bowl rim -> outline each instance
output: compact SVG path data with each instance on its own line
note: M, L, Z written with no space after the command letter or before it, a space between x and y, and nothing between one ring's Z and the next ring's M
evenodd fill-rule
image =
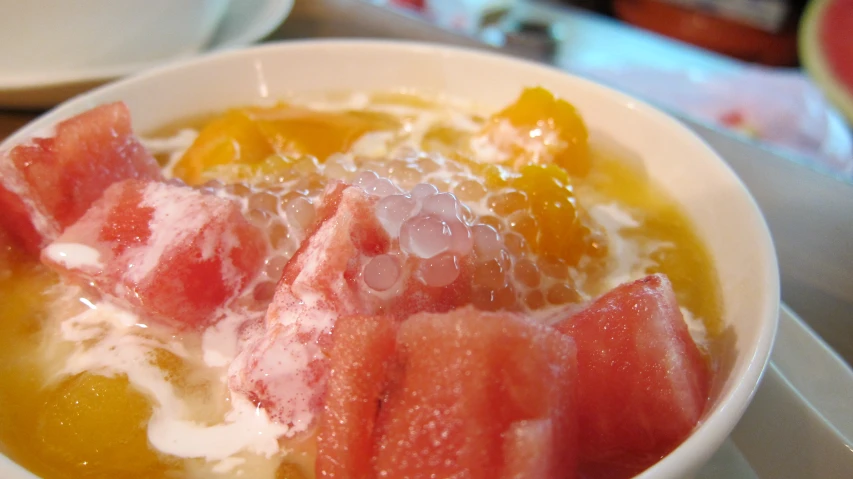
M717 165L740 191L744 204L757 219L756 228L761 237L752 239L763 244L765 270L755 276L763 281L766 292L760 305L761 325L755 343L739 354L745 354L746 367L729 394L719 399L716 409L708 411L702 422L678 447L637 477L643 479L669 477L676 478L701 467L722 444L732 431L754 396L769 360L777 329L780 304L780 283L777 257L768 225L755 199L728 163L701 138L677 119L644 101L606 86L551 66L489 50L396 39L327 38L278 41L245 48L214 52L156 67L126 78L101 86L61 103L19 129L0 144L0 153L65 118L97 105L98 99L115 90L137 87L160 75L218 62L226 63L247 57L286 54L292 50L316 49L321 55L323 50L336 49L372 50L378 53L391 51L428 54L439 58L445 56L463 56L474 62L499 62L509 69L526 69L542 75L559 75L601 92L616 103L629 104L639 117L650 117L691 140L697 148L716 160ZM24 479L35 477L20 474L29 472L0 453L0 471L16 472Z

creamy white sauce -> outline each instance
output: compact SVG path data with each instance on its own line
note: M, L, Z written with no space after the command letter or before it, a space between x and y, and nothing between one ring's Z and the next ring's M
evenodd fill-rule
M49 259L69 269L102 269L103 265L100 258L100 252L96 249L84 244L54 242L44 248L43 253Z

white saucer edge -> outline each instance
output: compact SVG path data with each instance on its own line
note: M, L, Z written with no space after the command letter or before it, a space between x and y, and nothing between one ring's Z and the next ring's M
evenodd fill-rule
M770 363L752 402L730 438L758 477L778 479L821 478L849 478L853 473L853 370L789 308L783 303L780 314L780 325ZM732 475L702 476L703 477L742 477Z

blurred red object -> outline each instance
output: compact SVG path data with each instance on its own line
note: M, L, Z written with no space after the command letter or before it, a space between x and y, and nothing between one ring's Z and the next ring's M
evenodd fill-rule
M420 11L424 11L426 8L426 0L391 0L390 4L397 6Z
M802 10L802 2L777 2L787 7L787 13L775 28L761 27L700 7L714 4L706 2L695 2L698 6L694 8L688 6L691 2L680 2L656 0L614 0L613 8L616 16L626 22L691 44L746 61L773 66L793 66L797 64L797 21Z

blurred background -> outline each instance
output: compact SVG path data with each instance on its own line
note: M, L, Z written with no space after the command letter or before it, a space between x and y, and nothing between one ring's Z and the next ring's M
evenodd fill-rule
M524 56L550 62L562 68L619 88L670 110L725 129L760 143L801 154L811 166L849 181L853 179L853 145L849 120L832 98L824 94L819 75L809 74L810 41L803 30L807 0L389 0L371 3L405 10L435 24L479 39L491 45L511 49ZM839 30L831 41L853 47L853 24Z

